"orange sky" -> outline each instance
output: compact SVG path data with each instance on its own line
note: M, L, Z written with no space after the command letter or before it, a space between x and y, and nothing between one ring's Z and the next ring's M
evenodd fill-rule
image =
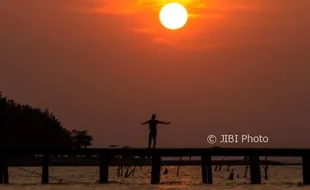
M309 146L310 102L310 52L310 0L182 0L190 13L189 21L183 29L178 31L168 31L161 26L158 19L158 12L162 4L169 0L26 0L0 0L0 89L6 95L20 102L48 108L56 114L66 128L88 129L95 139L95 146L103 147L112 144L119 144L135 146L146 146L148 127L138 124L149 118L152 113L157 113L160 119L172 121L171 126L159 126L158 147L202 147L207 145L205 137L209 134L236 133L240 134L247 133L267 135L270 142L267 146Z

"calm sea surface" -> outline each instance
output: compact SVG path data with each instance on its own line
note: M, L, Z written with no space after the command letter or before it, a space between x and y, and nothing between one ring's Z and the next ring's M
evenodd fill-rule
M167 167L169 173L161 175L161 184L157 185L150 185L150 167L136 168L134 175L127 178L116 176L117 167L111 167L110 172L110 184L106 185L101 185L97 183L99 176L99 168L95 167L54 167L50 168L50 182L53 184L45 185L40 185L41 175L41 168L9 168L10 182L12 184L0 186L1 190L33 189L54 190L62 189L67 190L84 190L101 189L110 190L157 189L164 189L175 190L180 189L184 190L189 189L223 189L246 190L266 190L301 189L309 190L310 186L304 186L301 184L302 180L302 171L300 166L271 166L268 173L269 180L263 180L263 184L259 185L250 185L249 178L243 179L245 167L232 167L235 172L235 177L238 173L241 178L232 180L233 181L228 180L229 172L225 171L218 171L213 173L214 177L214 185L201 185L201 174L200 167L183 166L181 167L179 176L176 175L177 167ZM263 169L262 170L262 176L264 176Z

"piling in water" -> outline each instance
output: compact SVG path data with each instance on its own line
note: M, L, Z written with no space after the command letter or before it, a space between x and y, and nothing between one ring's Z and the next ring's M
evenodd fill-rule
M99 182L102 184L104 184L108 183L109 169L109 156L106 154L101 154L100 157L99 176L100 174L99 178Z
M160 182L160 173L161 159L159 155L153 155L152 158L152 164L151 168L152 166L151 175L151 184L159 184Z
M43 156L43 160L42 173L42 181L41 179L42 184L48 184L49 182L49 156L48 154L44 154Z

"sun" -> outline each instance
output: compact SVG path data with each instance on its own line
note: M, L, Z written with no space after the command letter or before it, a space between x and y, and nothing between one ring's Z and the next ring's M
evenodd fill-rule
M159 19L162 25L166 28L172 30L176 30L182 28L186 23L188 19L188 13L184 6L178 3L168 3L162 8L159 14Z

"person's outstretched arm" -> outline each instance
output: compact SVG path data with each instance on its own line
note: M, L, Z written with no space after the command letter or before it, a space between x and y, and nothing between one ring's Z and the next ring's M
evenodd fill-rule
M150 122L148 121L141 123L143 125L148 124Z
M159 124L162 124L169 125L171 122L158 121Z

